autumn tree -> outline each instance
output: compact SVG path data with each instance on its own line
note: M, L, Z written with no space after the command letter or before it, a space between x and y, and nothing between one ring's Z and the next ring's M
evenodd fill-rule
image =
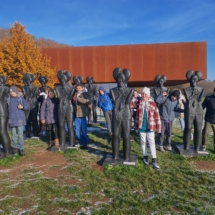
M25 27L20 24L19 22L15 22L14 25L10 26L10 36L6 36L4 40L0 42L0 75L7 75L7 83L10 85L15 85L19 87L23 86L22 80L23 74L27 72L34 74L37 76L44 75L48 76L49 80L48 85L53 86L55 80L56 74L53 69L50 68L50 64L51 60L48 56L43 54L41 49L38 47L36 45L30 34L26 33ZM37 86L40 85L38 81L36 81L33 83Z

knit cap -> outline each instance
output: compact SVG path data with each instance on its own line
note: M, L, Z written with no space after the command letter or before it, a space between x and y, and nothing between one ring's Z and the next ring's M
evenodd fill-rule
M171 95L177 98L178 100L180 96L180 91L178 90L174 90Z
M145 86L142 90L142 93L144 93L148 95L150 98L150 88L146 87Z
M105 92L105 89L101 86L100 85L99 90L100 90L104 92Z
M10 87L10 92L13 92L18 93L18 91L17 87L13 85L13 86Z

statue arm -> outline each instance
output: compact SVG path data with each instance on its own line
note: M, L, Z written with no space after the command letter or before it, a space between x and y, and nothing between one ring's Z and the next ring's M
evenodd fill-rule
M188 96L187 91L186 89L183 89L184 95L187 102L189 100Z
M200 103L202 99L204 94L205 90L203 87L202 90L198 99L198 100Z
M72 100L75 92L75 88L73 87L72 86L72 90L71 90L69 95L68 100Z
M130 104L133 94L133 89L131 89L126 99L125 105L126 104Z
M113 102L114 104L115 100L115 97L114 93L112 89L110 89L110 95L111 99Z

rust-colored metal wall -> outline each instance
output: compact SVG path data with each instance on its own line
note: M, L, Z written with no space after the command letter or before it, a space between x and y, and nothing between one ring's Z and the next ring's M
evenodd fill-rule
M150 44L130 45L101 46L81 47L72 47L46 48L42 49L44 53L52 58L51 67L56 68L56 72L61 69L64 70L69 70L74 75L81 75L85 80L88 75L95 78L96 82L101 83L108 83L115 82L112 76L113 69L117 67L128 68L131 72L131 76L129 80L129 86L140 86L153 84L154 79L157 74L166 75L168 80L168 84L178 84L187 82L185 73L190 69L202 71L203 75L203 79L205 79L207 75L206 56L206 42L183 42L179 43Z

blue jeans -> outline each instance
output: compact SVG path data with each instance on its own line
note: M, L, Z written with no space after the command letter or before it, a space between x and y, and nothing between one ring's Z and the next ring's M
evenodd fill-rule
M85 147L86 145L87 147L88 142L87 129L87 124L86 117L75 117L74 121L75 123L75 134L79 141L79 143L83 143Z
M12 142L13 148L20 149L20 150L24 150L24 146L23 135L23 126L16 126L18 127L13 127L11 128L12 132ZM17 134L18 136L18 144L17 141Z

